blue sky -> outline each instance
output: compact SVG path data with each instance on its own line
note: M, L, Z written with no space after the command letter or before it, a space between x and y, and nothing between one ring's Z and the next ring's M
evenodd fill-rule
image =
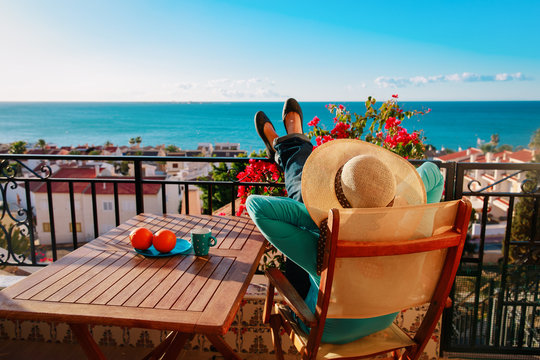
M539 1L383 1L243 1L154 1L0 0L0 101L281 101L290 95L305 101L363 101L369 94L384 100L397 92L403 100L540 100Z

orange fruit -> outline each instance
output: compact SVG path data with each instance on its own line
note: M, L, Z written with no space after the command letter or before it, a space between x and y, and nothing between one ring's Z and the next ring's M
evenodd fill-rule
M141 250L145 250L149 248L152 244L153 236L152 232L146 228L140 227L135 229L131 232L129 236L132 246L137 249Z
M162 253L166 253L171 251L176 245L176 237L175 233L169 230L163 229L156 232L153 238L153 244L156 250Z

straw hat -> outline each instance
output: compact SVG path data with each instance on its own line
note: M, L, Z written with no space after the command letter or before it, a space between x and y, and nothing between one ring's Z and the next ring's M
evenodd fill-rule
M416 169L404 158L379 146L359 140L351 139L338 139L326 143L316 148L308 158L304 166L301 183L303 201L311 217L318 226L327 217L329 209L350 207L357 208L426 204L426 194L424 185Z

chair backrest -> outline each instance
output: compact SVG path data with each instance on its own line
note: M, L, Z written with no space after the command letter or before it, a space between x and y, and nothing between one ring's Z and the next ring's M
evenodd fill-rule
M465 239L471 210L470 204L466 199L433 204L391 208L353 209L332 209L329 213L330 238L326 245L326 252L317 308L320 318L368 318L387 314L431 302L435 296L445 297L437 301L445 301L455 276Z

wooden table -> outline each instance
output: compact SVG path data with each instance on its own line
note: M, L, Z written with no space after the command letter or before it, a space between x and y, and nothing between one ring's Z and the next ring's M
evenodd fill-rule
M150 214L141 214L67 255L61 259L0 292L0 316L7 318L67 322L89 358L94 359L105 359L102 353L88 330L88 325L109 325L167 330L172 330L168 337L144 358L176 359L185 342L197 333L204 334L227 359L240 359L220 336L226 333L235 315L264 250L265 239L248 218L240 217L189 215L174 215L158 216ZM193 254L158 258L147 258L136 253L130 245L128 235L132 229L143 225L154 232L164 228L172 230L180 238L189 239L190 229L197 227L211 228L218 244L211 248L208 256L198 257Z

